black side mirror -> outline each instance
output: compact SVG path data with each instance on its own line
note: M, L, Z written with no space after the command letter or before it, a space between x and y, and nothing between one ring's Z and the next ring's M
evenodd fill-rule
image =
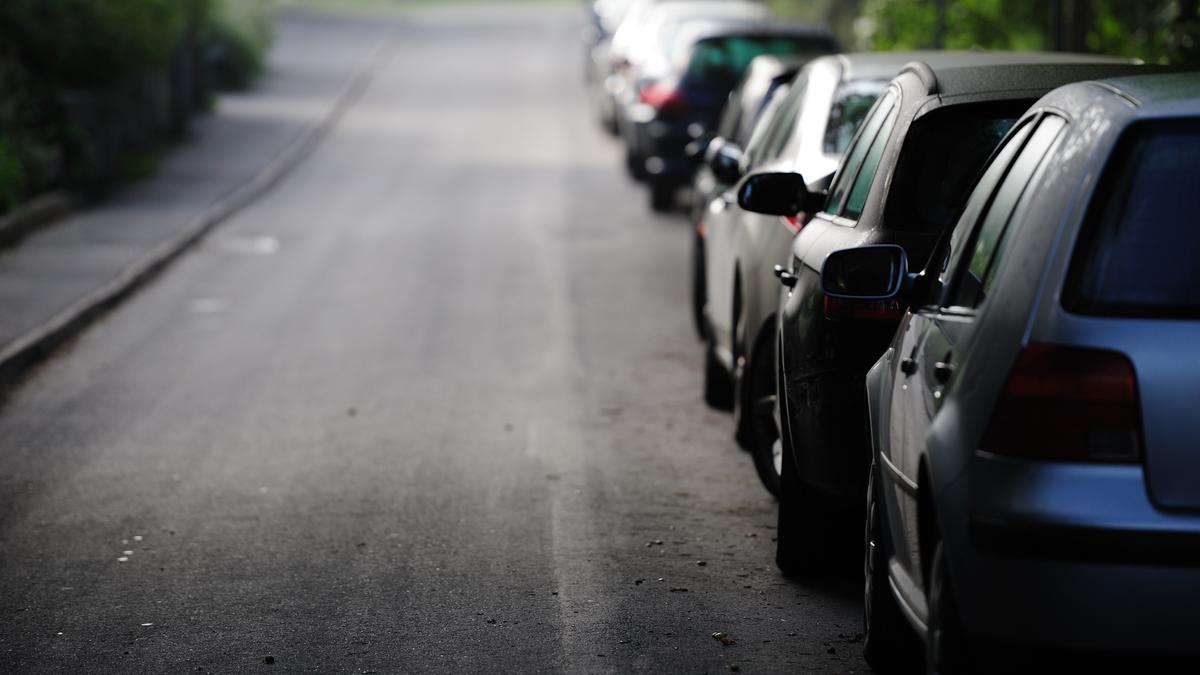
M810 211L813 201L801 174L786 172L763 172L750 174L740 184L737 191L738 205L744 210L768 215L793 216L803 211Z
M907 258L904 249L897 245L883 244L836 250L827 256L821 270L821 289L826 295L835 298L858 300L885 300L893 298L901 292L907 279Z
M737 144L730 141L725 141L710 154L708 161L709 166L718 181L727 185L732 185L738 182L742 175L741 162L743 155L743 151Z

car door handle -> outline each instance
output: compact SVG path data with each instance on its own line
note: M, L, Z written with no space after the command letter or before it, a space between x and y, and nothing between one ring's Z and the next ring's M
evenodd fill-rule
M779 280L781 284L790 289L795 287L798 282L798 277L785 269L780 265L774 265L774 274Z
M934 367L934 376L940 383L944 383L948 381L953 373L954 368L950 363L944 362L937 362Z
M917 362L912 358L905 358L900 363L900 369L906 376L910 376L916 373L917 369Z

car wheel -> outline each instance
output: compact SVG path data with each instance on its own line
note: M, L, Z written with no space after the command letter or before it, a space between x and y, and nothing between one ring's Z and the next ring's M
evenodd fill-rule
M949 574L943 543L939 537L935 545L926 589L929 612L926 640L926 673L944 675L970 671L966 660L967 650L959 619L956 601Z
M655 212L661 213L670 211L675 207L676 201L676 188L674 184L657 181L650 182L650 207Z
M719 410L730 410L733 404L732 383L729 373L720 362L716 355L715 348L711 339L706 340L704 378L704 400L710 406Z
M755 468L760 480L769 493L778 498L780 491L780 477L782 470L783 446L776 420L775 411L776 402L775 349L774 330L767 329L753 353L742 385L746 390L742 415L746 419L747 433L747 447L751 453Z
M631 150L627 150L625 154L625 164L628 175L634 180L639 182L644 181L647 177L645 166L645 158L639 154Z
M876 466L873 461L867 489L867 501L864 534L864 648L864 658L873 669L879 672L892 672L902 670L902 665L915 662L919 657L919 652L915 650L915 636L902 615L897 601L890 588L887 565L888 557L885 547L886 515L879 493L879 487L876 481Z
M706 293L706 281L704 240L700 233L693 229L692 261L692 311L694 324L698 337L702 340L707 339L707 329L705 317Z
M808 576L827 567L836 515L828 499L801 481L794 457L794 446L786 408L785 391L782 386L778 388L781 443L781 455L776 563L783 574L790 577Z

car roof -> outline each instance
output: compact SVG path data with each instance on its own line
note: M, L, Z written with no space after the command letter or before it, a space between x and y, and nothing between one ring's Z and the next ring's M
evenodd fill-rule
M714 16L718 17L733 16L742 16L765 19L771 15L771 11L766 5L748 0L740 0L728 2L721 2L714 0L674 0L667 2L661 2L654 5L647 12L646 17L663 15L673 18L685 18L691 15L698 17Z
M1131 75L1142 68L1139 61L1132 59L1086 54L1040 52L982 52L951 52L931 53L905 67L902 72L913 72L926 84L928 93L948 96L1029 90L1048 90L1067 83L1117 75L1126 68Z
M1152 107L1159 104L1183 104L1183 108L1191 108L1200 114L1200 70L1187 72L1165 72L1105 78L1096 82L1119 94L1137 107Z
M895 51L893 52L867 52L845 53L822 57L822 60L835 61L840 68L842 80L881 79L890 81L904 65L914 61L921 61L939 54L939 52L927 51Z

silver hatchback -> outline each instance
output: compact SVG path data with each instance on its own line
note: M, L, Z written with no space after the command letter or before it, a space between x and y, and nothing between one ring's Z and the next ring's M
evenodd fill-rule
M899 246L871 246L834 252L826 259L821 278L827 296L849 298L902 297L911 306L892 344L867 377L873 464L868 498L865 567L867 658L875 664L896 657L908 624L924 638L931 671L961 670L978 641L1073 650L1171 655L1197 651L1195 609L1200 603L1200 229L1200 73L1150 75L1068 85L1045 96L1023 117L996 152L954 227L929 261L908 261Z

